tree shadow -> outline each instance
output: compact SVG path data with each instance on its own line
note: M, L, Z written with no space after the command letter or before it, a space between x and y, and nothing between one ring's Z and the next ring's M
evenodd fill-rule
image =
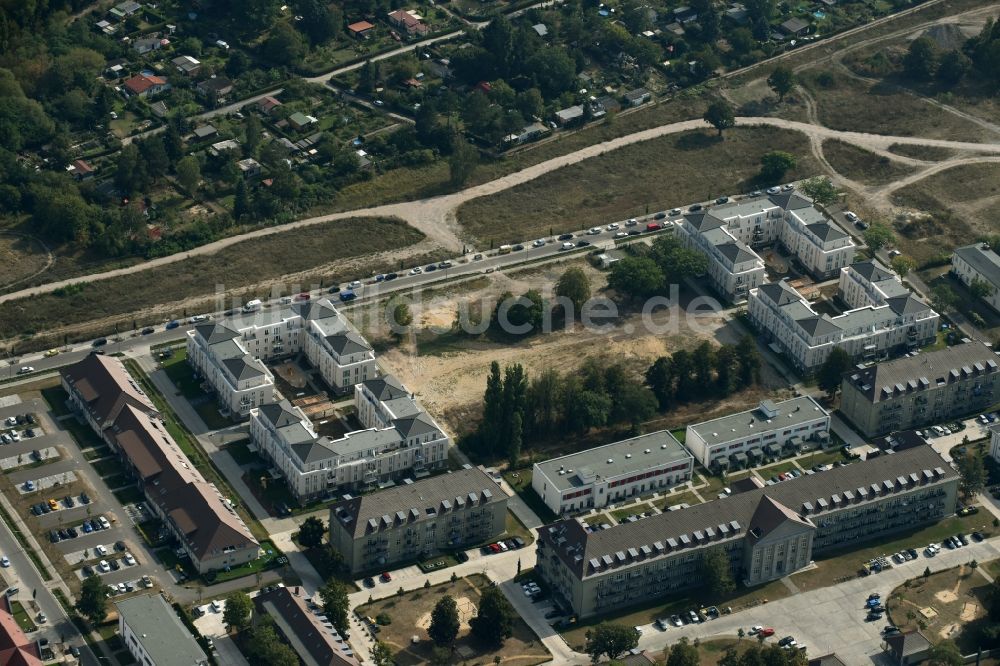
M691 151L704 149L722 142L724 139L716 133L693 132L680 135L675 141L675 147L680 150Z

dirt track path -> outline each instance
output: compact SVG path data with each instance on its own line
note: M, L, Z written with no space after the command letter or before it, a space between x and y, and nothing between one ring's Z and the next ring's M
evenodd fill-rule
M422 246L436 245L458 253L463 246L454 212L461 204L476 198L491 195L530 181L550 172L629 145L669 135L709 127L699 118L659 126L583 148L577 151L548 160L489 182L456 193L420 200L353 210L305 219L283 225L261 229L219 240L188 251L154 259L134 266L72 278L1 295L0 303L50 292L70 284L83 283L132 274L178 262L193 256L212 254L247 239L264 237L294 229L351 217L394 216L403 219L427 236ZM1000 155L1000 140L981 143L884 135L836 130L804 122L768 117L742 117L737 119L737 126L766 126L801 132L812 140L835 139L875 152L885 152L892 144L905 144ZM396 255L402 257L409 253L404 251Z

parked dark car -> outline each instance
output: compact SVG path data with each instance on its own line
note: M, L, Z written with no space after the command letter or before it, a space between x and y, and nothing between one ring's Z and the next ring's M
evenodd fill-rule
M101 338L95 339L92 344L93 347L99 347L103 346L107 344L107 338Z
M141 334L144 335L150 335L150 334L154 333L154 329L151 327L145 327L147 328L142 329Z
M398 275L398 274L394 272L392 273L386 274L385 279L387 281L389 281L397 279Z
M327 293L332 294L338 293L341 289L339 285L334 285L329 288Z
M565 233L565 234L558 235L557 240L562 241L566 241L570 240L575 236L571 233Z
M696 212L702 210L703 206L700 204L692 204L688 209L689 212Z
M90 499L87 493L83 492L82 494L81 492L80 499L82 504L88 504L90 503Z
M78 534L78 532L75 527L71 527L67 528L67 533L70 538L77 538Z
M50 531L50 541L53 543L57 543L61 540L58 534L55 530L51 530L53 531Z

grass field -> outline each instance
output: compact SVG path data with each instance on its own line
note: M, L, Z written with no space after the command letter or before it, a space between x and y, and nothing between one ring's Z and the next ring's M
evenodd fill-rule
M836 140L825 140L822 145L824 155L835 170L842 175L850 179L869 185L876 185L889 183L913 172L913 168L902 164L884 156L880 156L855 146Z
M204 305L217 289L238 290L237 296L259 295L245 288L286 275L296 275L296 283L340 281L391 267L388 262L371 260L364 266L356 258L410 246L423 238L422 234L400 221L387 219L346 219L242 242L209 256L200 256L143 272L138 276L125 276L77 286L66 290L63 296L45 294L0 305L0 337L11 337L109 317L103 331L112 328L111 321L118 321L122 330L182 315L186 299L205 298ZM135 316L141 309L167 302L175 311L161 310L159 315ZM348 259L339 268L328 267L333 262Z
M10 602L11 610L13 617L24 633L30 633L38 629L37 628L26 610L20 602L15 600Z
M951 157L955 154L951 149L929 146L923 146L904 144L892 144L888 150L893 153L916 159L931 161L942 161Z
M809 153L807 139L798 133L763 127L729 129L722 141L709 131L694 131L634 144L550 173L520 186L464 204L458 211L458 219L468 235L483 244L527 239L540 235L578 229L727 194L731 195L754 189L752 180L759 170L759 157L771 150L787 151L798 157L798 166L786 178L792 179L818 172L819 168Z
M382 626L378 638L392 647L395 664L402 666L429 663L433 644L427 636L430 614L438 600L448 594L458 602L460 629L456 649L472 655L464 662L491 665L498 656L502 663L517 666L529 666L547 661L550 655L538 638L522 619L515 615L513 623L513 634L499 650L492 651L471 640L467 622L472 617L482 594L491 583L486 577L478 574L427 588L420 588L360 606L356 611L360 616L376 617L384 612L392 619L390 624ZM410 639L418 635L419 641L415 643Z
M0 290L12 287L44 268L46 264L46 255L40 242L30 237L12 235L0 230Z
M868 86L843 74L827 71L821 73L830 74L831 79L827 86L817 82L816 76L821 70L810 70L799 78L808 88L816 101L820 123L833 129L879 134L979 142L984 138L983 130L973 123L906 94L881 86ZM879 113L873 113L872 109L880 109Z

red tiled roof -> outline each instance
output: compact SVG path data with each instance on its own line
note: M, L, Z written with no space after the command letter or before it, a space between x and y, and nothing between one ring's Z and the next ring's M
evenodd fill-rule
M128 79L124 84L127 89L134 93L139 94L148 90L157 85L162 85L166 84L166 79L158 76L149 76L141 74Z
M15 620L10 610L9 601L5 595L0 602L0 664L7 666L42 666L37 646L34 642L29 640Z
M363 32L374 28L374 25L367 21L361 21L350 24L348 27L349 31L356 33Z

